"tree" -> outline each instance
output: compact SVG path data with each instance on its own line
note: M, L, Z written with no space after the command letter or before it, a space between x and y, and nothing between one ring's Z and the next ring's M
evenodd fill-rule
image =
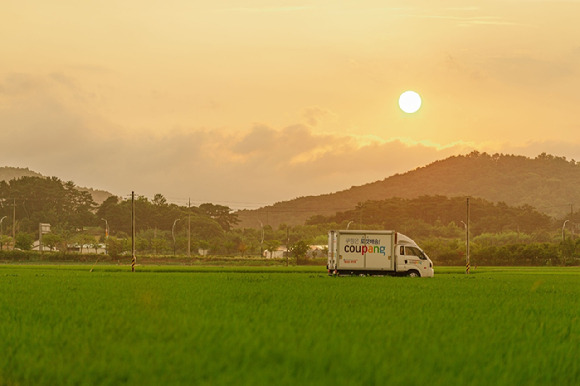
M33 238L32 234L26 233L19 233L16 235L15 248L17 248L23 250L31 250L34 240L34 236Z
M278 248L281 244L282 243L278 240L269 240L265 242L266 247L265 249L270 252L270 258L274 257L273 256L273 254Z
M155 194L153 199L152 201L153 205L158 206L165 206L167 205L167 201L165 197L161 194L157 193L158 194Z
M8 246L12 241L12 237L5 235L0 235L0 250L3 250L5 245Z
M301 240L292 245L290 249L291 252L296 259L296 263L298 264L301 260L305 259L305 257L310 248L308 244L305 241Z
M129 247L128 243L126 239L122 239L115 237L109 237L107 241L107 251L110 257L116 258L120 256L124 252L128 251Z
M239 223L238 215L230 212L232 211L228 206L217 205L209 203L205 203L198 206L201 213L213 219L221 226L224 231L229 231L233 225Z
M85 233L79 233L74 237L75 241L79 244L80 248L80 252L82 255L84 246L87 245L90 249L95 241L95 237Z
M203 255L206 255L210 247L210 243L206 240L199 240L197 244L198 244L199 250L201 250Z
M560 254L562 261L562 265L566 265L567 261L571 259L574 255L576 245L572 239L570 238L566 238L566 239L560 242L559 248Z
M241 255L241 257L244 257L245 254L248 249L248 245L246 244L242 241L240 241L237 248Z
M220 225L214 220L208 217L196 214L191 216L191 234L193 238L209 240L212 239L218 239L223 236L224 232Z
M95 251L96 254L98 251L98 249L101 245L99 241L95 240L92 241L94 242L90 245Z
M72 182L64 183L56 177L49 178L31 177L23 177L19 179L12 180L8 183L4 182L0 184L0 202L15 203L15 208L2 205L7 213L15 209L16 213L16 218L20 220L20 229L26 232L35 232L39 223L48 223L55 224L68 223L72 227L78 228L96 223L96 218L93 212L96 206L89 192L78 190Z
M167 248L167 240L164 238L156 237L151 240L151 246L155 255Z
M47 247L51 250L55 249L61 242L62 240L60 236L54 233L47 233L42 236L42 244Z
M59 249L66 253L69 245L75 237L75 233L73 229L67 223L63 223L53 227L52 232L59 237Z

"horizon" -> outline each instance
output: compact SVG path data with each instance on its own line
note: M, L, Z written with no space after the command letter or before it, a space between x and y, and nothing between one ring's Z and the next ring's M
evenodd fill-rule
M579 122L575 112L580 100L580 35L574 16L580 13L580 1L557 2L514 0L499 2L474 1L468 7L458 0L433 4L425 0L389 1L368 0L351 5L335 5L320 1L249 1L241 8L235 1L192 2L174 0L164 6L131 0L126 3L65 0L58 9L52 4L36 0L32 4L10 3L0 17L0 27L7 37L0 67L0 124L5 139L0 164L24 168L120 196L132 192L149 198L158 193L177 204L212 202L235 208L255 209L300 197L333 193L409 171L449 157L474 151L535 157L543 152L571 160L580 159ZM415 90L422 98L421 108L414 114L403 113L397 102L405 90Z

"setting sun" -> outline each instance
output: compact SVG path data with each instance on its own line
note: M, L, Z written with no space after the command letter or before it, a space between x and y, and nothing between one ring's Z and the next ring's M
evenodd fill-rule
M406 113L414 113L420 109L422 101L420 95L414 91L406 91L400 95L399 100L399 108Z

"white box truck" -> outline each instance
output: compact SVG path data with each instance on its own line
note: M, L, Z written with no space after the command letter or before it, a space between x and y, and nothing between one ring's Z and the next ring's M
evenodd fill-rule
M413 240L406 236L395 231L385 230L330 230L328 236L328 261L327 266L329 275L338 275L342 274L353 275L392 275L418 277L434 277L433 263L429 258Z

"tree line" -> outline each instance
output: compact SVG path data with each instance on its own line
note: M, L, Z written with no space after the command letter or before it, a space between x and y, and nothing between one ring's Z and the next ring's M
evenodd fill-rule
M151 199L138 195L134 202L136 222L136 245L138 253L152 255L194 255L198 254L250 256L262 255L264 251L272 252L285 245L288 254L304 256L309 250L308 245L326 245L328 229L393 229L408 235L417 241L437 264L461 264L465 261L466 217L466 198L451 198L443 196L424 196L412 199L394 198L362 202L352 209L327 216L317 215L311 217L302 225L288 225L283 223L275 227L257 221L255 227L239 228L237 214L227 206L205 203L198 206L169 204L162 194L157 194ZM111 256L120 256L131 251L131 215L133 203L130 198L111 196L98 206L88 192L79 190L72 182L63 182L57 178L23 177L8 182L0 180L0 243L3 250L15 248L27 250L39 239L39 223L51 223L51 232L42 236L43 245L48 249L66 253L73 246L78 252L104 251ZM470 198L470 229L471 257L476 264L526 264L530 265L551 264L577 264L580 260L580 243L574 236L575 225L580 223L580 215L574 212L561 219L554 219L527 205L513 207L501 202L494 203L478 198Z
M238 222L237 214L229 207L210 203L205 203L198 206L182 206L167 202L163 194L156 194L152 199L139 195L133 201L128 197L123 198L114 196L108 198L98 206L88 192L77 189L73 182L64 182L55 177L47 178L27 176L9 181L0 181L0 216L2 220L0 232L0 245L3 251L11 247L29 251L40 237L39 223L52 224L50 233L42 235L42 246L48 250L58 250L65 253L73 248L79 252L104 249L110 256L120 256L131 251L132 217L133 206L135 215L136 247L139 253L154 255L179 255L204 253L238 255L261 255L264 250L272 252L282 245L287 245L289 250L302 255L306 253L303 246L314 241L321 230L313 226L273 229L267 224L255 229L239 229L235 227Z
M580 224L580 213L571 213L560 219L554 219L528 205L523 205L518 207L510 206L502 202L494 203L478 198L470 198L469 203L470 218L469 225L470 249L470 261L477 265L580 265L580 240L575 237L577 224ZM461 265L466 263L467 213L467 201L465 197L450 197L438 196L422 196L414 199L394 198L383 200L371 200L358 204L354 209L327 216L316 215L308 219L306 223L312 225L335 224L352 229L394 229L414 238L437 264L454 265Z
M40 239L39 223L51 224L51 232L43 237L43 244L49 248L65 249L68 244L93 245L111 241L111 250L116 251L114 244L118 240L125 240L131 233L131 214L133 205L130 199L111 196L100 205L96 204L88 192L77 189L73 182L64 182L57 178L24 177L7 182L0 180L0 218L2 218L1 241L4 245L12 243L16 248L31 249L32 241ZM136 229L141 239L148 240L147 246L153 250L165 248L167 232L177 232L181 237L186 217L191 228L191 235L197 239L210 239L221 236L237 223L237 218L228 207L208 203L195 207L184 207L169 203L160 193L150 200L143 196L137 196L135 201ZM151 230L154 236L148 237Z
M306 224L312 224L352 222L354 226L378 226L383 229L410 229L415 236L425 236L430 235L451 236L461 234L462 222L467 221L467 201L465 197L455 197L451 198L439 195L433 196L421 196L417 198L407 199L395 197L383 200L371 200L358 204L355 208L328 216L317 215L307 219ZM470 231L474 236L486 232L499 233L509 231L515 231L525 233L536 233L547 232L554 229L556 222L547 215L540 212L528 205L517 207L509 206L503 202L493 203L480 198L470 198L469 203L470 216L473 220L470 226Z

